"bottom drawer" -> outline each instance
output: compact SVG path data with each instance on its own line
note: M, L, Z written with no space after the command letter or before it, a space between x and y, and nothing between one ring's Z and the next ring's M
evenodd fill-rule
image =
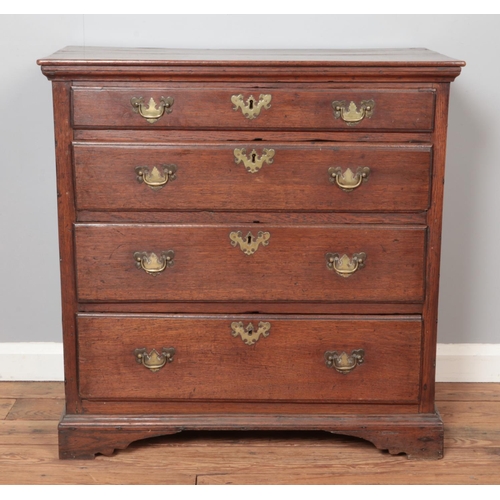
M422 325L420 316L395 317L327 316L312 317L251 315L241 316L128 315L80 314L78 319L79 384L81 398L88 399L140 400L204 400L417 403L419 395L420 360Z

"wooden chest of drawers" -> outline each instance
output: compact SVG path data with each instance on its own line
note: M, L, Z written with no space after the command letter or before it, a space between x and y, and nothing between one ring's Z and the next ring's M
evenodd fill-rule
M464 63L423 49L376 51L194 51L109 49L70 47L38 62L53 85L57 163L67 412L59 425L60 458L91 458L97 453L109 454L135 440L192 429L314 429L362 437L382 449L416 458L441 458L443 451L443 424L434 406L434 385L441 222L449 87Z

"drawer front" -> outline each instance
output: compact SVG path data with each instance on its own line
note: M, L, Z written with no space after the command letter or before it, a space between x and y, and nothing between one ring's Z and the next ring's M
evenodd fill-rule
M419 317L396 318L322 317L317 318L248 316L171 316L79 315L78 322L79 383L81 397L87 399L219 400L414 403L418 401L421 339L421 322Z
M282 301L361 302L422 302L424 290L424 265L425 227L352 225L304 226L275 226L259 224L223 225L105 224L78 224L76 230L77 287L79 299L83 301L167 302L176 301L278 302Z
M152 145L75 144L73 148L76 184L76 201L78 210L225 210L231 211L280 210L309 211L422 211L428 209L431 159L431 148L427 146L386 146L315 144L268 144L260 143L189 145Z
M429 131L433 128L434 106L434 96L432 92L415 90L369 89L291 89L234 87L222 88L198 88L172 87L163 86L117 88L113 87L74 87L72 92L73 106L73 126L78 127L156 128L197 129L265 129L358 130L369 129ZM141 102L133 99L143 98Z

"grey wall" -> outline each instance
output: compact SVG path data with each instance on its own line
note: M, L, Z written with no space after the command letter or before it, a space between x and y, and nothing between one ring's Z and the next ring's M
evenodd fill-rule
M500 240L499 210L500 206L500 102L497 89L500 75L497 53L500 42L500 16L160 16L0 16L1 67L0 90L1 177L0 186L0 342L39 341L61 341L54 159L50 84L40 72L34 61L67 45L82 45L211 48L332 48L425 47L467 61L467 66L452 87L445 203L440 305L439 341L446 343L500 343L498 312L500 301L500 274L496 261Z

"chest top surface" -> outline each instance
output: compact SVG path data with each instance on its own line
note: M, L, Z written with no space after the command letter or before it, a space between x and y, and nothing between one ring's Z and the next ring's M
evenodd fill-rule
M225 78L245 75L251 78L261 78L283 76L279 73L272 75L259 73L257 69L291 72L295 77L316 71L314 76L319 80L325 77L341 77L349 74L351 80L369 78L374 81L392 76L404 81L424 78L428 81L451 81L459 75L461 67L465 65L463 61L451 58L424 48L398 49L317 49L303 50L283 49L277 50L217 49L118 48L70 46L37 61L45 75L52 78L83 76L87 73L92 73L104 78L112 76L114 79L156 73L163 71L165 76L184 73L197 67L197 77L215 78L213 72L226 67Z

